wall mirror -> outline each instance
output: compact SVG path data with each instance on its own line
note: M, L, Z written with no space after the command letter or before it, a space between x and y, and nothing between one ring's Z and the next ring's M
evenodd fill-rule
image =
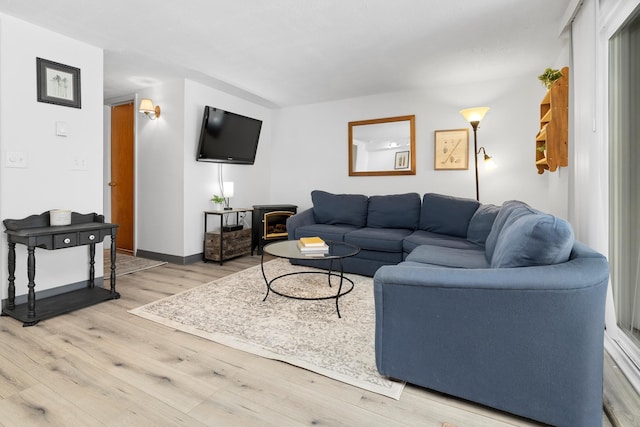
M349 176L415 175L415 115L349 122L348 152L349 156Z

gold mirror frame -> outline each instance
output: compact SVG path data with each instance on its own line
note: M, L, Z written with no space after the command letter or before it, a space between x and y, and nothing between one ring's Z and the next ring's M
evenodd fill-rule
M349 122L348 150L349 176L379 176L416 175L415 158L415 115L404 116ZM368 160L368 152L378 152L378 163L389 164L388 169L369 166L368 162L363 160L363 156L357 153L366 149L367 153L366 159ZM363 163L357 165L358 160Z

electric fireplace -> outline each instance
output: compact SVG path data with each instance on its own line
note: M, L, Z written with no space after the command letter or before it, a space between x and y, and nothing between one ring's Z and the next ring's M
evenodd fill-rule
M288 204L281 205L254 205L252 215L252 253L257 247L257 254L261 256L263 247L269 243L280 240L285 240L288 238L286 226L286 220L297 212L297 206Z

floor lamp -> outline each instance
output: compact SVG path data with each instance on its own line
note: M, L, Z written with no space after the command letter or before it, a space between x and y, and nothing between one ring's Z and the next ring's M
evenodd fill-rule
M460 112L465 119L470 123L473 129L474 139L474 150L475 172L476 198L478 202L480 200L479 195L478 163L478 159L477 158L480 152L477 146L477 129L481 120L482 120L489 109L489 107L475 107L473 108L460 110ZM485 150L485 160L487 156L488 157ZM484 150L484 147L481 148Z

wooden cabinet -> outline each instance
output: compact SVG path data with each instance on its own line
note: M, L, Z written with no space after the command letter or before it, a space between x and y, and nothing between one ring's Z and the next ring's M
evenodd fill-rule
M203 262L210 260L217 261L222 265L225 260L235 257L251 253L251 229L244 229L242 223L247 212L252 212L252 208L235 208L215 211L204 211L204 229L205 233L203 245ZM218 216L220 228L218 232L208 232L208 219L209 215ZM230 216L235 216L235 223L229 225L228 221Z
M552 172L556 171L558 167L564 167L568 166L568 103L569 71L567 66L561 70L563 75L561 78L555 81L545 95L540 104L540 129L536 137L536 166L539 174L541 174L546 170ZM545 147L547 151L540 151L539 147Z
M241 230L226 232L222 234L218 232L207 232L205 235L205 251L204 255L206 260L221 261L227 260L239 256L251 254L251 245L252 231L249 227Z

